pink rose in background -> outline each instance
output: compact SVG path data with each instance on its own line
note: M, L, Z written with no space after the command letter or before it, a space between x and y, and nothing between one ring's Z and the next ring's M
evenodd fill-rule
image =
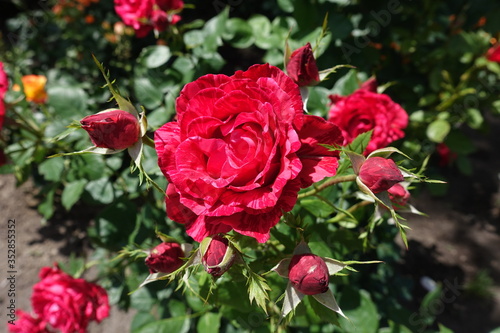
M380 157L370 157L362 164L359 173L359 178L363 184L367 186L373 193L378 193L386 191L396 184L404 180L403 175L393 160Z
M76 279L65 273L56 266L54 267L43 267L39 274L41 281L33 286L33 293L31 298L33 310L38 316L63 333L85 333L90 320L100 322L109 315L109 306L107 293L103 288L95 284L88 282L83 279Z
M338 126L342 131L344 138L344 145L351 143L359 134L373 130L372 137L364 153L366 155L377 149L383 148L394 141L404 137L404 130L408 124L408 116L406 112L400 105L396 103L387 95L383 94L379 94L373 91L373 82L370 82L350 95L345 97L336 95L329 96L332 102L332 106L329 113L329 120Z
M137 37L140 38L146 37L153 29L160 32L165 30L170 25L176 24L180 19L179 15L166 13L172 11L178 11L182 9L184 5L183 1L175 0L114 0L115 10L125 24L134 28Z
M85 117L80 122L83 129L87 131L92 142L97 147L106 148L119 150L128 148L135 144L140 139L140 127L138 119L129 112L115 109L100 112L96 114Z
M488 50L486 54L486 57L489 61L496 62L500 63L500 43L497 43Z
M320 257L314 254L308 253L309 254L294 255L291 260L289 267L289 279L293 287L298 291L306 295L314 295L327 292L329 288L329 273L328 268L324 260Z
M25 312L21 310L17 310L16 313L17 319L14 324L8 324L8 329L10 333L50 333L54 332L47 328L47 322L40 318L36 318Z
M317 144L321 143L333 145L343 143L339 128L319 117L303 115L303 105L298 86L278 68L266 64L252 66L246 71L238 71L233 76L217 75L206 75L184 86L176 102L177 121L167 123L155 132L155 142L160 168L169 181L166 200L168 216L174 221L185 224L187 233L197 241L211 235L228 232L233 229L239 233L256 238L260 242L265 242L269 237L269 231L279 220L283 213L293 208L300 188L310 186L312 182L335 174L338 163L338 152L332 152Z
M301 87L304 86L315 85L320 81L318 68L313 53L310 43L307 43L306 45L294 51L291 55L288 63L286 66L286 70L289 77Z
M161 272L162 273L170 273L176 270L184 264L183 257L185 257L185 253L182 249L180 244L175 242L164 242L155 247L151 252L149 256L145 259L145 263L148 267L151 273Z
M135 31L138 38L142 38L146 36L153 28L149 21L153 11L154 0L114 0L115 10L125 24L132 27Z

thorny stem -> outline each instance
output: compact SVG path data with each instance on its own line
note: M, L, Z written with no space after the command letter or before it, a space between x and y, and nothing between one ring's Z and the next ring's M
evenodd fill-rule
M299 194L298 197L299 200L306 197L314 195L319 192L325 189L326 188L339 183L351 181L355 181L355 180L357 176L353 174L351 175L350 175L335 177L325 182L320 185L315 187L314 189L304 193Z

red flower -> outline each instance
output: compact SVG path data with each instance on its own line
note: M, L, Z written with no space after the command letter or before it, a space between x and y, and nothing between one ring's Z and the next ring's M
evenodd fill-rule
M394 185L404 180L404 178L401 172L393 160L380 157L370 157L361 166L359 173L359 178L363 184L364 184L374 193L378 193L386 191Z
M21 310L16 311L17 320L12 324L8 324L8 328L10 333L53 333L47 329L47 322L41 318L37 318L33 317L28 313Z
M202 253L202 263L208 273L215 277L219 277L231 267L236 257L233 248L229 244L228 239L216 234L215 236L205 238L201 245Z
M154 0L114 0L115 10L125 24L132 27L135 31L138 38L142 38L146 36L153 28L149 21L153 10Z
M184 264L184 262L181 258L185 257L185 254L181 247L178 243L174 242L170 242L166 243L164 242L155 247L151 252L150 255L146 258L145 263L149 268L151 273L161 272L162 273L170 273L176 270Z
M317 144L338 144L342 142L340 131L336 126L316 116L304 116L302 102L298 86L278 68L266 64L253 66L246 71L239 71L230 77L223 75L206 75L185 86L176 102L178 120L164 125L154 134L159 166L169 182L166 201L168 217L178 222L186 224L187 233L198 241L210 235L227 232L233 229L238 232L255 238L260 242L265 242L269 237L269 231L279 220L283 212L291 210L295 204L299 188L310 186L312 182L335 174L338 163L338 152L330 152Z
M158 31L163 31L170 25L175 24L180 20L180 16L176 15L169 15L164 11L178 10L182 9L184 5L183 1L177 0L115 0L115 10L125 24L134 28L137 37L141 38L145 37L154 29ZM156 9L161 7L161 10Z
M451 150L445 143L440 143L436 145L436 151L439 157L439 161L438 163L440 167L445 167L451 164L456 159L458 155L452 151Z
M293 287L298 291L306 295L314 295L324 293L328 290L329 276L329 272L327 266L322 258L316 255L308 253L309 254L295 255L293 256L290 262L289 269L289 279Z
M33 286L33 293L31 298L33 310L38 316L63 333L82 333L86 332L89 321L95 321L100 322L109 315L109 308L108 297L105 290L96 284L90 283L82 279L76 279L68 275L55 266L42 268L39 275L41 281Z
M500 43L497 43L497 44L493 46L487 51L486 56L486 57L489 61L496 62L500 63Z
M411 196L409 191L404 187L400 184L398 183L388 189L387 191L389 195L390 200L395 204L401 206L405 206L407 203L410 197Z
M96 147L106 148L119 150L127 148L131 146L139 140L140 132L140 126L137 118L129 112L114 109L116 110L103 111L96 114L85 117L80 122L82 126L88 133L92 141Z
M400 105L396 103L387 95L374 92L369 90L374 88L371 82L347 97L335 95L329 96L333 104L329 113L329 120L341 128L344 139L344 145L351 143L359 134L373 130L372 137L364 153L366 155L377 149L383 148L394 141L404 137L403 129L405 129L408 123L408 116L406 112Z
M317 84L320 81L318 69L316 63L310 43L307 43L306 45L294 51L291 55L289 61L286 66L286 70L289 77L301 87L304 86L308 86Z

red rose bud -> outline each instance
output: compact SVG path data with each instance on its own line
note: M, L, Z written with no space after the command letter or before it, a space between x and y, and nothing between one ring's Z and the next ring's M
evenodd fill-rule
M185 257L184 252L179 244L175 242L170 242L168 243L162 243L157 246L151 251L150 255L146 258L145 263L148 267L151 273L155 273L159 272L164 273L170 273L176 270L184 264L184 261L180 258Z
M410 197L410 192L404 187L400 184L396 184L387 190L389 195L390 200L395 204L396 204L400 206L405 206L407 203Z
M316 255L308 253L309 254L294 255L291 260L289 267L289 279L293 287L298 291L306 295L314 295L324 293L328 290L329 276L328 269L323 259Z
M374 193L379 193L387 190L396 184L404 180L404 178L401 172L393 160L380 157L370 157L362 165L359 172L359 178L363 184L364 184Z
M369 79L361 84L359 88L360 90L364 90L369 91L375 93L377 93L377 89L378 85L376 79L372 77L372 78Z
M80 122L82 126L88 133L92 141L96 147L106 148L118 150L127 148L131 146L139 140L140 132L140 126L137 118L130 113L125 111L115 109L113 110L105 111L83 118Z
M288 63L286 66L286 70L289 77L300 86L308 86L317 84L320 80L317 66L310 43L307 43L306 45L294 51L291 55Z
M201 242L202 263L208 273L215 277L219 277L231 267L236 257L235 252L227 239L219 235L216 235L211 237L207 237Z

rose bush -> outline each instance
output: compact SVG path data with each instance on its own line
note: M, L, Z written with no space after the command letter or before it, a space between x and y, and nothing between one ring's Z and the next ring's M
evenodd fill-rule
M76 279L65 273L56 266L54 267L43 267L39 274L41 281L33 286L33 292L31 300L33 309L36 314L54 328L58 329L64 333L75 333L73 332L85 333L90 321L95 321L100 322L109 315L109 306L107 293L103 288L95 284L88 282L83 279Z
M383 148L392 142L404 137L404 130L408 124L408 116L406 112L400 105L396 103L386 94L380 94L376 92L376 87L371 80L366 84L349 96L345 96L331 95L332 106L329 112L329 120L337 125L342 131L344 138L344 145L351 143L359 134L373 130L372 137L364 153L366 155L377 149Z
M270 228L277 224L283 212L291 210L296 202L299 189L325 177L334 175L338 164L338 152L329 151L317 143L340 144L343 140L339 128L317 116L303 115L303 106L298 86L278 68L266 64L252 66L246 71L238 71L233 76L219 75L206 75L185 86L176 101L177 121L167 123L155 132L155 142L160 168L169 182L166 200L167 214L173 220L186 225L187 233L198 242L207 236L232 230L255 238L260 242L268 241Z

